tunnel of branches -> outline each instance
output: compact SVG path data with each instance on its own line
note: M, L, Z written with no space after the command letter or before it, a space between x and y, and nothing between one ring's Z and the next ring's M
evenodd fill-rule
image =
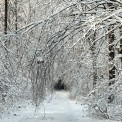
M60 79L54 84L54 90L60 91L61 90L67 90L67 86L66 85L63 81L64 80Z

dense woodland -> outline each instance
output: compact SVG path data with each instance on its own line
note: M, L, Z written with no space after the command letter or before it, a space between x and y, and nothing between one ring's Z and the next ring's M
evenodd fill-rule
M37 108L48 94L53 94L56 82L61 81L65 85L65 89L70 93L70 98L80 100L84 100L89 106L89 113L94 116L101 117L107 119L122 120L122 1L120 0L0 0L0 110L2 114L7 111L18 101L29 99Z

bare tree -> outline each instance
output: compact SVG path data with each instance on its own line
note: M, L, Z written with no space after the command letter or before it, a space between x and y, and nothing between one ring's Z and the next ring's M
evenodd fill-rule
M5 0L5 10L4 23L5 23L4 26L4 33L7 34L8 22L8 0Z
M17 11L17 0L15 0L15 4L14 2L15 6L15 28L16 32L18 28L18 18L17 14L18 16Z

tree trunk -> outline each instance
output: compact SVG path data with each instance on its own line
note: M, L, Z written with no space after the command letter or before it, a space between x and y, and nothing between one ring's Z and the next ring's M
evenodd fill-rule
M17 0L15 0L15 30L16 32L18 28L18 24L16 23L18 23L17 16Z
M94 42L94 43L91 50L92 52L93 64L92 62L93 66L93 88L95 88L97 83L97 66L96 68L97 64L97 58L96 53L97 55L96 50L96 42ZM96 36L96 32L94 32L93 38L93 42L95 40Z
M120 47L118 51L119 51L119 55L120 53L121 55L120 59L121 65L120 69L122 69L122 39L120 39ZM122 35L122 25L120 28L120 38Z
M114 31L113 31L109 33L108 36L109 50L109 86L110 86L115 83L115 61L114 63L115 53L114 44L113 44L115 36L114 38ZM110 25L108 29L109 32L114 26L115 25Z
M7 29L8 23L7 25L8 15L8 0L5 0L5 11L4 24L4 33L7 34Z

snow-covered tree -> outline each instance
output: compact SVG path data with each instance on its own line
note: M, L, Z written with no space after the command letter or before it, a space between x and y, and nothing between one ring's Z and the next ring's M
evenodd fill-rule
M6 35L2 35L0 38L1 51L0 52L1 57L0 60L1 84L0 88L3 89L6 85L6 94L12 94L15 99L17 95L11 92L18 93L18 96L29 96L30 100L32 95L32 100L34 104L38 107L48 93L52 92L55 84L60 78L63 81L70 93L70 97L74 98L78 98L83 96L87 98L88 103L92 112L105 118L113 119L121 119L121 110L118 109L118 112L113 112L113 108L120 108L122 105L121 91L122 87L121 85L122 75L122 41L121 37L122 33L121 19L122 9L122 2L118 0L81 0L83 1L77 0L39 0L34 1L32 0L29 1L25 0L9 0L9 4L5 7L9 8L5 10L5 16L0 16L0 26L6 27L4 31ZM4 9L0 8L0 12L3 13ZM5 17L5 25L2 21L3 21ZM31 88L31 96L29 92ZM26 88L26 93L23 94ZM1 6L4 3L0 3ZM1 92L1 96L4 94Z

